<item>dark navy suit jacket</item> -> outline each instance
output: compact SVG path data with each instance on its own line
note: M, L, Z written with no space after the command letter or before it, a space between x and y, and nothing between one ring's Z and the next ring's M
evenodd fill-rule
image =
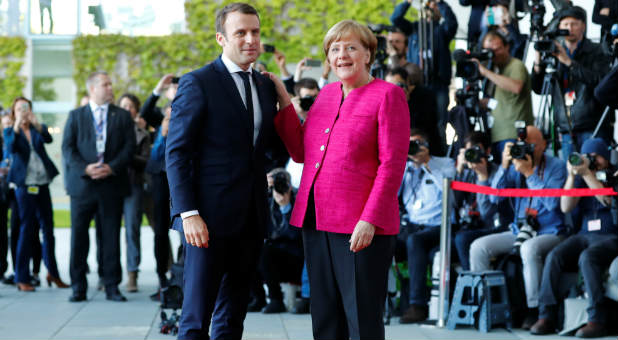
M220 58L213 62L181 77L177 94L173 102L166 148L166 162L171 201L172 228L182 232L182 220L179 214L196 209L207 225L210 238L242 237L248 230L254 236L264 237L268 207L265 170L265 148L275 137L273 118L276 113L276 92L274 84L271 80L255 71L253 73L262 112L262 124L255 146L253 144L253 133L249 116L233 79ZM254 222L247 220L256 214L258 219Z
M9 127L4 130L4 136L5 140L11 140L8 151L12 156L12 163L8 175L8 181L14 183L18 186L24 186L31 149L28 141L22 131L16 135L13 128ZM48 177L50 181L59 173L57 169L47 154L43 144L52 142L52 138L47 129L46 125L42 124L42 129L40 133L32 126L30 128L31 139L34 150L40 158L45 168Z
M68 165L66 180L66 188L69 196L79 196L91 194L93 190L97 192L112 195L125 196L130 193L130 186L128 174L128 166L134 158L136 143L134 123L129 112L110 103L107 118L107 135L104 156L104 161L113 169L113 175L101 180L92 180L85 173L85 169L88 164L97 163L96 142L96 136L92 112L89 105L85 105L70 112L65 127L62 146L62 153Z

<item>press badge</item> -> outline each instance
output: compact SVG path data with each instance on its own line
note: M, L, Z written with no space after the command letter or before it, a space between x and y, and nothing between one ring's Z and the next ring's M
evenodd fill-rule
M28 194L34 195L38 195L39 191L39 187L37 186L28 186L27 189Z
M570 91L565 94L565 104L567 107L571 107L574 104L576 97L575 91Z
M597 231L601 230L601 221L600 219L597 219L593 220L589 220L588 223L588 231Z
M103 139L97 139L96 144L96 149L98 154L101 154L105 152L105 143Z

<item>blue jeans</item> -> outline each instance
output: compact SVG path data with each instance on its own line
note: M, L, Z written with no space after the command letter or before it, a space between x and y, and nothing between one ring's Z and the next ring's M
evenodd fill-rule
M125 197L124 200L123 210L125 225L125 232L127 248L127 272L137 272L141 261L140 232L142 218L142 187L138 184L132 184L130 195Z
M301 297L305 298L309 298L310 296L310 288L308 274L307 270L306 261L305 261L302 272L301 279L302 284L301 287Z
M569 155L573 152L579 152L584 142L592 137L592 131L585 131L583 132L574 133L576 140L574 144L570 134L566 133L562 135L562 160L567 161Z

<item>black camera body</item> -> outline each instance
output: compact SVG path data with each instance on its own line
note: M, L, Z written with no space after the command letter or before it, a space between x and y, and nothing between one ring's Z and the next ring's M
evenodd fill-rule
M300 106L303 111L308 112L315 101L316 97L312 96L306 96L300 98Z
M569 155L568 160L570 164L574 166L578 166L584 164L584 157L588 159L589 161L589 169L591 170L595 170L597 169L596 158L589 154L580 154L576 152L574 152Z
M525 159L526 155L530 155L531 159L533 157L535 144L534 146L534 144L525 143L527 142L521 140L514 143L510 150L510 156L514 159Z
M413 156L420 152L421 147L423 146L427 148L429 148L429 146L427 142L420 140L414 140L410 141L408 154Z
M481 163L482 159L487 157L483 149L483 148L478 145L475 145L470 148L466 149L464 153L465 160L468 162L477 164Z
M273 177L273 190L282 195L286 194L291 188L290 184L286 175L284 172L278 172L280 173L276 173Z
M493 51L485 49L478 52L472 52L460 49L453 52L453 58L456 63L456 77L460 77L465 79L469 81L477 80L481 78L478 65L469 59L476 59L480 61L485 61L492 60L494 56Z

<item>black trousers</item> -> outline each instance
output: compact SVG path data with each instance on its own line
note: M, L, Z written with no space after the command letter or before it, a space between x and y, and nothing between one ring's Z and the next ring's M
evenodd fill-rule
M169 202L170 198L169 189L166 172L156 174L151 174L152 182L152 187L154 206L153 223L154 235L154 252L156 263L156 269L160 286L163 287L167 286L167 281L166 274L168 267L170 251L170 242L168 233L170 225L170 209Z
M89 237L88 230L90 223L95 216L99 218L100 226L100 267L99 272L104 285L108 287L116 286L121 282L122 274L120 259L120 231L123 203L122 197L116 196L102 196L94 193L89 196L72 196L70 204L71 210L71 243L70 268L71 284L74 292L85 293L88 287L86 278L87 264L87 258L89 250Z
M13 271L16 272L15 265L17 261L17 248L21 229L20 228L21 222L19 218L17 203L14 192L14 190L10 190L8 206L11 210L10 227L10 248L13 267ZM32 272L39 274L42 258L42 246L40 240L39 233L33 233L33 236L31 240L31 244Z
M263 245L259 268L260 273L268 287L270 300L283 300L283 296L280 283L285 282L300 282L304 261L303 257L291 253L271 242L268 242ZM262 291L264 287L259 287Z
M8 262L7 260L8 250L8 203L5 199L4 201L0 201L0 278L4 277L4 274L8 268Z
M370 246L357 253L350 252L350 235L315 230L315 208L311 194L303 228L304 250L311 290L310 305L314 339L385 339L383 316L387 289L388 272L394 253L396 236L375 235Z

